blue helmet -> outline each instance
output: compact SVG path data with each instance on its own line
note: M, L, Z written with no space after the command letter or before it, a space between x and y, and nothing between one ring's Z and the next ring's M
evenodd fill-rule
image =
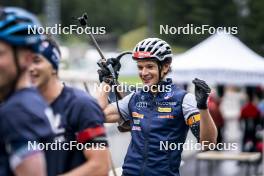
M33 50L38 47L38 44L46 37L43 35L37 34L33 34L29 33L29 27L40 27L41 25L37 18L34 15L27 11L20 8L12 7L7 7L0 10L0 40L4 41L13 46L25 46L30 48Z

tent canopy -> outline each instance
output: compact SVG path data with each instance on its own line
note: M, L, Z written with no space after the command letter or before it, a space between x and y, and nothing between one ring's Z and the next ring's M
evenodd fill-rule
M237 38L231 35L224 32L220 32L213 35L208 38L189 50L182 54L177 55L173 57L172 68L172 76L175 82L183 83L187 83L196 77L203 79L212 84L221 84L244 85L257 85L264 84L264 59L260 56L255 53L245 45Z

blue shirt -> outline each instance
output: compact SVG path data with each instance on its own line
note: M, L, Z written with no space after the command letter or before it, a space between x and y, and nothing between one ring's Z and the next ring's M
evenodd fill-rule
M1 137L0 142L0 176L13 175L11 168L15 169L17 163L19 158L23 160L23 158L37 151L28 150L28 142L34 142L34 141L38 143L51 141L54 135L49 122L45 113L48 108L46 103L38 93L36 89L32 88L25 88L15 92L14 94L9 97L9 99L2 103L0 109L0 133Z
M60 94L51 105L52 109L56 116L61 118L58 129L60 129L57 135L58 138L63 139L62 143L70 143L70 141L76 141L83 144L88 143L100 137L101 139L105 137L105 133L103 124L104 122L104 115L101 109L97 103L94 98L93 98L85 92L78 89L65 86ZM79 166L84 163L87 159L83 156L83 151L76 148L71 149L73 150L63 150L50 151L51 153L47 155L48 161L48 171L50 176L61 174L69 171Z

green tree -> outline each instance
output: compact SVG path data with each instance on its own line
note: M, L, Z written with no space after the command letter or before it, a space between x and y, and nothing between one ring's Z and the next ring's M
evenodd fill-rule
M248 45L254 50L263 56L264 54L264 22L263 24L264 16L264 1L262 0L250 0L247 5L249 12L248 16L245 17L242 21L242 26L244 30L242 34L240 35L243 41Z
M85 1L81 0L77 0L73 1L62 1L62 20L65 25L73 24L75 20L72 20L72 17L80 16L82 13L87 12L88 16L89 23L93 26L105 26L108 32L114 32L119 33L131 30L131 28L134 28L137 23L137 15L139 10L138 5L139 0L128 0L124 1L120 0L89 0Z
M174 27L181 26L185 26L188 24L193 24L194 26L209 25L215 27L226 27L237 26L238 22L237 6L233 1L227 0L218 0L214 1L208 0L177 0L173 1L166 0L162 1L156 1L156 29L159 29L159 25L163 25L176 26ZM195 44L208 37L208 34L202 35L192 34L194 35L183 35L185 34L178 35L163 35L161 36L174 43L187 46L191 46ZM160 31L155 31L158 33Z

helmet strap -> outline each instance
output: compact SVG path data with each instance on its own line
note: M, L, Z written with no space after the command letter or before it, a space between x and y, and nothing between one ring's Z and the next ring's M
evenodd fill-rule
M161 85L161 83L163 79L161 76L162 66L161 62L157 61L158 69L158 75L159 73L158 77L158 81L157 86Z
M159 83L162 79L161 76L162 66L162 65L159 61L158 63L158 67L159 77L158 76Z

